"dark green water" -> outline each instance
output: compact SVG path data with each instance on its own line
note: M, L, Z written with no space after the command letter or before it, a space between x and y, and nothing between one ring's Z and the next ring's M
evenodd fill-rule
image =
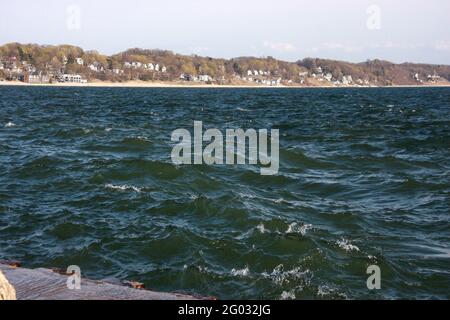
M83 275L96 279L113 278L138 280L155 290L188 292L225 298L326 298L441 298L450 298L450 88L398 89L176 89L0 87L0 259L20 260L28 267L65 267L75 264L81 267ZM256 166L174 166L170 159L172 129L181 128L192 129L194 120L201 120L207 128L280 128L280 173L276 176L261 176ZM373 263L381 267L382 290L368 291L366 268Z

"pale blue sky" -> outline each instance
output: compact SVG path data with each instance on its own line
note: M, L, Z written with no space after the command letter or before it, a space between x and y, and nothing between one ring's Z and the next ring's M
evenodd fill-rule
M284 60L294 61L307 56L330 58L352 61L363 61L369 58L380 58L398 62L406 61L450 64L450 0L338 0L316 0L312 1L294 0L229 0L225 1L201 0L129 0L125 1L109 0L46 0L34 1L16 0L12 1L2 0L3 4L0 22L0 44L11 42L50 44L74 44L86 49L96 49L105 54L117 53L131 47L170 49L180 53L205 55L214 57L263 56L271 55ZM380 19L366 10L373 4L380 8ZM80 9L80 28L75 27L77 19L72 6ZM367 27L368 18L372 28Z

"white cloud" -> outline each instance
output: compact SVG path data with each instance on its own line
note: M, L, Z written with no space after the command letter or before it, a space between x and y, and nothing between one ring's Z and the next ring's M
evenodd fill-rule
M339 43L326 43L321 46L321 49L323 49L340 50L348 53L361 52L363 49L363 47L361 46L348 45Z
M264 43L264 47L266 47L276 51L285 52L292 52L296 50L296 47L292 44L291 43L275 42L265 41Z
M380 43L375 43L370 45L371 48L393 49L415 49L420 48L426 46L423 44L418 43L414 44L400 43L396 43L389 41L388 42Z
M450 51L450 41L438 41L434 44L434 48L437 50L442 51Z

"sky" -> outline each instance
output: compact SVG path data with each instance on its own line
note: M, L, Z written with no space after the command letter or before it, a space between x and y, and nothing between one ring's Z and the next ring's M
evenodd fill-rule
M450 64L450 0L315 0L311 1L297 0L128 0L44 0L37 1L26 0L0 0L3 4L0 22L0 45L11 42L49 44L71 44L79 46L86 50L96 50L105 54L117 53L130 48L165 49L180 53L225 58L244 56L269 56L288 61L296 61L305 57L316 57L358 62L376 58L397 62L417 62L441 64Z

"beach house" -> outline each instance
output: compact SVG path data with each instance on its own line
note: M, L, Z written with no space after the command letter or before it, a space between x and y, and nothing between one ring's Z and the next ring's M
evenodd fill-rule
M84 79L79 75L77 74L64 74L57 78L60 82L73 83L85 83L88 81Z
M213 80L211 76L207 75L199 75L198 78L199 81L205 82L209 82Z
M34 72L32 73L25 73L19 77L19 81L20 80L26 83L49 83L50 81L50 77L47 75L40 72Z
M140 62L132 62L131 65L131 67L137 69L137 68L141 68L143 64Z
M348 76L343 76L342 80L342 84L345 85L349 85L354 82L353 81L353 80L351 76L352 75L346 75Z
M97 72L99 71L97 66L95 64L91 64L87 67L92 71Z

